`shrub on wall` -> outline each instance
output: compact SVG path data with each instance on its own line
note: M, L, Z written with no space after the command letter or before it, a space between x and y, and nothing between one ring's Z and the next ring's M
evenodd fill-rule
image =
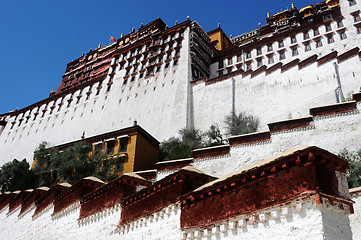
M21 161L15 159L11 162L5 163L0 169L0 182L1 192L11 191L22 190L30 189L37 185L37 178L33 171L29 169L29 163L25 159Z
M226 116L226 117L224 122L226 126L226 130L227 130L226 134L232 136L250 133L255 132L257 131L259 123L258 119L250 115L246 115L245 113L241 113L237 114L233 112Z
M347 175L347 179L349 187L349 188L353 188L361 186L361 149L357 152L347 151L349 150L345 149L339 153L339 156L344 158L350 161L350 170Z

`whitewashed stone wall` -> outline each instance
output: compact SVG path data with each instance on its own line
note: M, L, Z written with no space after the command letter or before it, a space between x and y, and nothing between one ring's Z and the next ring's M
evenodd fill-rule
M352 151L356 151L360 149L359 140L361 136L361 115L359 111L361 110L361 104L357 103L358 111L352 113L340 115L335 115L323 117L316 117L311 127L304 129L297 129L293 131L286 131L275 133L271 133L271 140L269 141L256 144L235 146L230 148L230 154L211 158L197 159L191 164L196 168L216 177L221 177L250 166L265 159L276 155L288 149L303 145L319 147L337 155L344 149ZM162 177L166 176L163 172Z
M359 194L355 196L354 195L352 199L355 203L354 204L354 214L350 215L349 220L350 218L350 225L352 229L353 239L361 239L361 195Z
M89 86L82 90L80 101L76 103L80 90L75 92L72 103L67 107L70 94L65 97L60 112L57 107L61 99L56 99L56 107L50 115L50 108L52 101L47 107L47 112L41 117L45 105L41 106L38 117L33 121L33 112L28 112L18 117L12 130L10 129L15 117L5 118L8 123L0 136L0 165L15 159L21 160L25 158L31 163L33 159L33 153L36 147L44 140L53 146L81 139L83 132L88 137L132 126L134 120L153 136L160 140L176 135L178 130L186 127L187 117L187 105L189 84L190 66L189 43L189 27L184 32L180 50L180 57L177 65L170 64L168 68L163 64L159 72L152 77L137 79L132 82L129 78L127 84L123 84L125 69L120 70L118 65L110 91L106 92L109 75L102 83L99 95L96 95L98 84L92 86L88 101L85 97L90 88ZM25 118L19 127L18 123L20 118ZM27 115L32 115L25 125ZM172 58L176 51L172 51ZM113 70L109 68L109 73Z
M282 73L281 68L266 76L265 71L252 79L250 75L242 78L242 75L234 76L235 82L235 106L236 112L243 112L257 117L260 121L259 130L267 129L267 123L289 119L299 118L309 115L309 109L318 106L336 104L335 90L337 86L336 76L333 64L336 61L331 61L318 67L316 62L300 70L297 65L289 70ZM232 79L231 77L220 82L208 85L203 82L193 86L194 98L195 126L203 131L208 130L209 126L213 124L217 124L224 130L224 125L225 116L230 114L232 109ZM361 86L361 62L358 55L339 64L339 69L342 86L345 97L350 97L354 93L359 91Z

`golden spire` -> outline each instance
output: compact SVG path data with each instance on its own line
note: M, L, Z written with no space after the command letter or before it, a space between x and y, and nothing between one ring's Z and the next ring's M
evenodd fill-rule
M99 43L98 48L99 50L101 47L101 43Z
M267 12L267 17L270 18L270 12Z
M54 93L54 90L52 88L51 93Z
M296 8L295 7L295 5L293 1L292 3L292 9Z

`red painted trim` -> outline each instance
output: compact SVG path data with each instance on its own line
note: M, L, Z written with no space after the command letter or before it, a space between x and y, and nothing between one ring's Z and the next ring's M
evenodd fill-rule
M338 63L340 63L358 54L360 49L358 48L360 47L356 47L338 56L337 59Z
M280 62L276 64L275 64L267 69L266 71L266 75L268 75L279 69L281 69L281 68L283 65L284 64Z
M79 218L80 219L87 217L101 211L112 207L120 203L122 199L136 192L136 187L141 185L146 186L151 184L149 181L143 180L126 175L122 175L122 176L111 182L107 184L102 186L94 191L87 194L81 200L81 206Z
M282 73L299 64L300 60L298 58L286 64L281 67L281 71Z
M36 206L36 208L33 217L42 212L48 206L53 203L56 198L63 192L67 189L70 188L61 185L57 185L53 187L52 187L35 202Z
M206 86L209 85L225 80L230 78L244 73L245 72L241 69L234 71L230 73L226 74L225 75L210 79L206 80Z
M156 180L157 170L153 169L154 170L149 170L141 171L133 172L147 180L152 181Z
M315 54L311 56L300 62L299 61L298 67L299 65L299 69L302 69L311 64L317 61L318 56L316 55L318 54Z
M156 165L157 171L164 171L175 170L180 169L186 166L189 166L193 161L193 159L181 159L183 160L178 160L168 161L160 162L156 163Z
M315 116L320 116L333 114L342 113L353 111L357 109L356 102L352 101L354 102L347 102L339 104L323 106L321 107L311 108L310 111L310 115Z
M53 215L59 212L77 201L80 201L83 196L93 191L104 184L99 182L93 181L91 180L81 179L68 189L60 194L61 195L57 197L54 202L54 210Z
M263 66L257 69L253 72L251 74L251 78L252 78L266 71L267 68L264 64Z
M317 60L318 66L320 66L336 58L338 54L338 52L336 51L334 51L328 54L323 57L322 57Z
M20 213L19 215L23 214L28 208L45 194L48 192L46 190L36 189L28 195L24 200L21 207Z
M197 149L192 151L192 155L194 159L197 159L211 157L223 156L224 155L229 154L230 150L230 145L220 145L222 146L208 147L210 148Z
M270 132L260 132L258 133L254 133L237 136L233 136L228 138L228 139L230 146L243 145L252 144L261 142L268 141L271 139Z
M154 213L175 202L178 201L179 197L197 188L202 185L216 179L208 175L182 169L182 170L170 175L155 183L149 187L138 192L122 200L122 208L120 224L128 223L140 217Z
M208 226L237 216L247 214L287 202L311 193L315 194L320 193L324 193L336 197L341 198L341 194L338 189L338 180L334 170L344 169L348 169L348 162L341 158L317 147L310 147L275 159L260 166L229 176L222 181L211 184L207 187L200 190L191 192L181 198L181 228L185 229L190 228L196 228Z
M313 121L313 118L311 117L306 117L304 118L294 119L283 121L271 123L268 124L268 126L271 132L276 132L290 130L300 128L305 128L310 126Z
M353 94L353 97L352 97L354 101L359 102L361 102L361 92Z

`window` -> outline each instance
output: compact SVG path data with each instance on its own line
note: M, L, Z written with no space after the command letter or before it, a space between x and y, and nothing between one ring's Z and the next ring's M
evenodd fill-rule
M310 32L304 32L303 34L304 36L304 40L306 40L310 38L309 33Z
M292 50L292 56L296 56L300 53L298 53L298 48L297 47L293 47Z
M252 66L251 63L247 63L246 66L246 71L252 70Z
M267 48L268 52L273 51L273 46L272 45L268 45Z
M273 54L272 54L268 56L268 64L273 64L274 62L274 58Z
M353 18L355 23L360 21L360 14L358 13L354 15L353 14Z
M94 155L101 153L102 149L102 143L101 143L94 145Z
M133 82L135 81L135 76L132 76L130 81Z
M232 58L229 58L228 61L228 65L232 65Z
M314 36L318 36L320 33L319 34L319 29L317 28L313 30L314 32Z
M159 72L160 71L160 67L156 67L155 72Z
M356 5L356 0L348 0L349 4L349 6L353 6Z
M111 85L109 85L106 90L106 92L109 92L111 88Z
M246 59L250 59L251 57L251 52L246 52Z
M115 140L111 141L108 141L107 143L106 154L109 155L113 155L114 153L115 144Z
M332 30L332 28L330 24L326 24L328 25L325 25L325 29L327 33L328 32Z
M279 54L279 58L280 60L284 60L286 58L285 53L285 51L281 51Z
M337 26L338 28L342 28L344 25L343 26L343 22L344 21L340 20L338 21L337 22Z
M127 150L127 146L128 140L127 138L122 138L120 139L119 140L119 148L118 152L125 152Z
M356 26L357 33L360 34L361 34L361 25L357 25L359 26Z
M293 36L289 39L291 39L291 44L293 44L297 42L296 36Z
M328 44L334 43L334 40L333 35L329 35L327 38Z
M327 14L323 16L323 20L326 21L332 19L332 14L330 13L328 14Z
M238 55L237 58L237 62L243 61L242 60L242 55Z
M323 45L321 39L317 39L319 40L316 40L316 48L322 47Z
M174 60L173 65L174 66L178 65L178 60Z
M140 73L139 75L139 79L141 79L143 77L143 73Z
M307 52L311 50L311 46L310 43L306 43L308 44L305 44L305 52Z
M343 31L339 33L341 41L342 40L343 40L347 38L347 36L345 32L346 31Z
M222 60L220 61L219 62L219 69L223 68L223 60Z
M123 82L123 85L126 85L127 84L127 80L126 78Z
M169 63L166 63L165 65L165 69L167 69L169 67Z
M258 58L260 59L257 59L257 66L258 68L264 65L263 64L262 58Z
M259 48L257 50L257 56L261 55L262 54L262 50L263 49Z
M282 39L281 41L278 42L279 48L280 48L284 47L284 43Z

